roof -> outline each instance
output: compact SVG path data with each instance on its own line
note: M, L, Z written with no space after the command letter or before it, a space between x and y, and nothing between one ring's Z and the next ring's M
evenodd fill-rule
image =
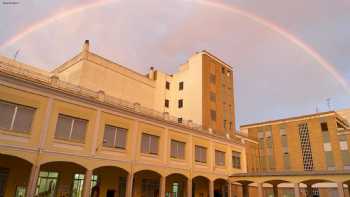
M199 53L204 54L206 54L207 55L213 59L229 68L231 70L233 70L232 66L231 66L220 59L211 53L206 50L203 50Z
M279 119L266 121L262 122L255 123L242 125L239 127L244 128L255 127L260 125L271 124L279 122L285 122L298 121L296 120L311 118L317 116L322 116L334 114L338 115L337 114L335 111L326 111L328 112L323 112L311 114L305 115L297 116L286 118Z

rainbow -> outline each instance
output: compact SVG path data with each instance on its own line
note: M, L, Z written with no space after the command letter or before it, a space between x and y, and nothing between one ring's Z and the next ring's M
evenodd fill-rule
M350 88L347 83L346 79L341 76L335 68L335 66L327 62L316 50L309 46L298 38L292 34L282 28L271 22L258 16L241 9L235 6L229 6L222 3L215 2L207 0L185 0L185 2L192 2L197 3L204 6L208 6L234 13L249 19L267 28L273 32L277 33L289 41L302 49L309 55L317 61L327 72L331 74L340 85L350 94ZM94 2L78 6L49 17L45 19L31 25L27 28L22 31L0 45L0 48L4 48L11 45L20 40L26 36L39 29L44 27L49 24L75 14L94 8L100 7L118 1L116 0L96 0Z

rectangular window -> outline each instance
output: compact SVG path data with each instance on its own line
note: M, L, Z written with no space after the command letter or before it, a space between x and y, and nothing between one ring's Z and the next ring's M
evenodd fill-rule
M327 122L321 122L321 130L324 131L328 131L328 127Z
M215 150L215 164L218 166L224 166L225 164L225 152L219 151L220 150Z
M211 119L212 121L216 121L216 111L214 110L210 110Z
M212 102L216 102L216 94L213 92L208 93L210 94L210 99Z
M36 109L34 108L18 104L16 104L0 100L0 129L1 129L26 133L30 132L34 115Z
M103 146L108 147L114 148L118 148L125 149L126 147L127 135L127 131L129 131L125 128L117 127L110 125L105 125L104 136Z
M226 129L226 122L228 121L224 120L223 123L223 128Z
M180 116L178 119L178 123L182 123L183 121L183 120Z
M340 135L338 136L339 140L339 145L341 153L341 157L343 162L344 168L343 166L344 170L350 170L350 154L348 146L347 137L346 135Z
M83 119L73 117L61 114L59 114L58 119L56 126L55 138L58 139L73 141L78 142L84 142L87 125L88 121Z
M211 73L210 76L210 83L215 84L216 82L216 76L215 75Z
M170 88L170 82L166 81L165 87L168 91Z
M186 143L175 140L171 140L171 152L170 156L173 158L181 159L185 159L185 144Z
M141 151L142 153L151 154L157 155L158 154L159 136L152 135L144 133L142 135L141 147Z
M83 188L84 182L84 174L74 174L73 184L72 193L71 197L82 197Z
M36 189L35 196L53 196L55 195L56 187L58 180L59 173L58 172L40 171Z
M183 99L179 99L181 100L178 100L178 108L182 108L183 106Z
M232 129L232 121L230 121L229 125L229 129Z
M284 165L285 169L290 169L290 167L289 154L289 153L287 152L283 153L283 155Z
M312 171L314 167L313 166L313 160L311 147L309 133L308 125L307 123L303 123L298 125L299 131L299 136L301 147L303 159L304 171Z
M206 163L207 161L207 148L205 147L200 146L196 145L195 148L195 161L197 162Z
M223 67L221 68L222 74L225 74L225 68Z
M236 151L233 151L232 154L232 167L235 168L240 169L241 167L241 153Z
M184 89L184 82L179 82L179 89L180 91Z
M165 107L168 108L169 108L169 100L167 99L165 99Z

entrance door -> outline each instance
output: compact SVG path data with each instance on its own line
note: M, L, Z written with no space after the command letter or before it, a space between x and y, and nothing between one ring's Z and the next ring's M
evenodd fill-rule
M5 193L6 181L7 181L8 173L8 169L2 168L0 168L0 197L4 197Z
M106 197L114 197L115 193L115 190L107 190L107 192Z

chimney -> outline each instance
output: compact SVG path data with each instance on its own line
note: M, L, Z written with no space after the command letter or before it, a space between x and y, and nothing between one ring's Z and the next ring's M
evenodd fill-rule
M89 50L89 40L85 40L83 47L82 51L83 49L83 52L88 52Z
M155 74L156 76L154 68L152 65L150 68L149 76L148 74L149 78L150 79L155 80L155 76L156 78Z

